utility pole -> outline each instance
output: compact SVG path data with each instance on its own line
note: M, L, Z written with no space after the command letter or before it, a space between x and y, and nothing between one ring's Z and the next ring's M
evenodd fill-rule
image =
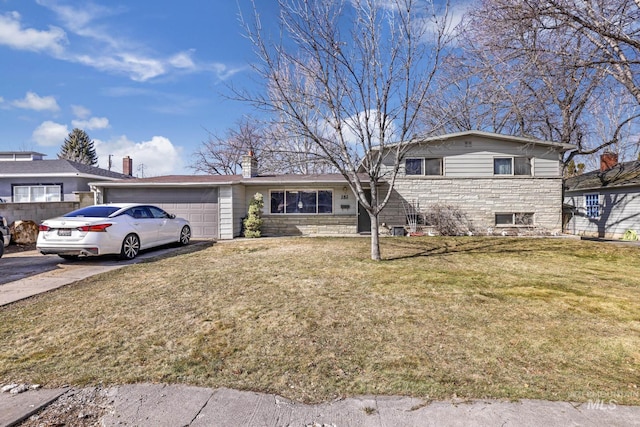
M140 171L141 176L139 177L144 178L144 168L145 166L142 162L137 168L138 171Z
M108 157L108 170L111 171L112 165L112 159L113 155L111 154L109 154Z

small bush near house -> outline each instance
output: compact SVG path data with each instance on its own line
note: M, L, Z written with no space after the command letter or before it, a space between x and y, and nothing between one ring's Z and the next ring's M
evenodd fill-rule
M424 214L425 224L434 227L438 234L442 236L457 236L466 234L472 230L472 224L467 215L462 210L457 207L450 205L434 204Z
M264 203L262 194L256 193L250 202L247 217L244 221L244 236L250 238L256 238L261 237L261 228L263 221L261 217L262 213L262 208L264 207Z

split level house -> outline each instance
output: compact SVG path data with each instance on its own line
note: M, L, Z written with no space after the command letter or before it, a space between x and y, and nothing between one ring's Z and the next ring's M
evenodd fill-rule
M613 153L604 153L601 157L600 169L567 179L565 185L565 230L569 233L589 237L608 238L619 239L629 230L640 233L640 161L618 163L618 156Z
M568 144L475 131L469 131L428 138L411 144L401 166L390 201L380 215L380 221L390 228L407 226L407 212L425 212L436 204L456 207L463 211L477 232L490 234L505 230L522 230L546 234L561 232L563 185L561 170L561 159L564 152L576 147ZM115 202L140 202L156 204L171 212L191 220L194 238L232 239L241 235L243 218L247 215L249 203L254 194L261 193L265 202L262 233L266 236L287 235L340 235L370 232L369 216L359 206L344 177L339 174L307 175L259 175L257 159L247 154L243 159L242 175L214 176L183 175L90 182L96 203Z

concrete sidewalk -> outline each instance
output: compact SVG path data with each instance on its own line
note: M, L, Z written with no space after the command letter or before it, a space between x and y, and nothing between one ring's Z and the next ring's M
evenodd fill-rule
M620 406L610 402L603 404L578 404L530 400L514 402L491 400L464 402L441 401L433 402L404 397L368 396L344 399L315 405L300 404L274 395L225 389L213 389L180 385L138 384L113 387L103 390L108 399L108 412L96 421L105 426L300 426L519 426L640 426L640 407ZM29 391L18 395L0 394L0 427L17 425L40 407L44 407L67 389Z

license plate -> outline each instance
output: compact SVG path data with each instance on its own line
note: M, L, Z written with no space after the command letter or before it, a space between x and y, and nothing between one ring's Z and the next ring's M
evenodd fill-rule
M59 236L71 236L72 232L72 230L70 229L58 229L57 234Z

